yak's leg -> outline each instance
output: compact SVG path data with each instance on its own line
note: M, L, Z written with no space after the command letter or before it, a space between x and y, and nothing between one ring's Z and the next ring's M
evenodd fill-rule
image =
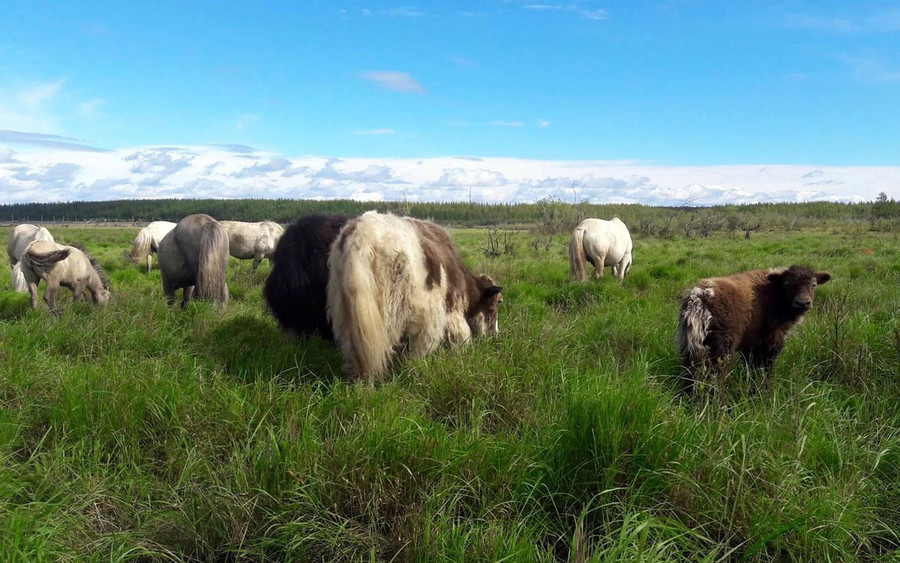
M47 285L45 290L44 299L50 310L53 314L58 314L59 312L56 306L56 299L59 287L59 281L47 280Z
M457 345L462 344L470 340L472 336L471 328L463 315L451 313L448 315L446 331L448 341L452 345Z

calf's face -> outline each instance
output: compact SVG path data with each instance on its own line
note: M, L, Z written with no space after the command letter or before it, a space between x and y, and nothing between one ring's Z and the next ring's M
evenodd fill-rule
M502 288L493 284L489 277L485 276L479 276L479 283L482 287L480 292L481 296L473 314L469 320L470 327L475 334L480 335L493 335L499 333L499 307L503 300Z
M794 315L802 315L811 309L813 302L817 285L827 283L831 278L831 274L827 272L817 272L807 267L793 265L783 272L769 274L768 279L776 287L780 300L780 306L786 308Z

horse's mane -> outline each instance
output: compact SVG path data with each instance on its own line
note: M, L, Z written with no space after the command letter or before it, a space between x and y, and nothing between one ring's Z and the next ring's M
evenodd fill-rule
M91 265L98 275L105 290L110 290L110 282L104 271L97 260L95 258L84 246L78 243L76 243L71 245L85 254Z

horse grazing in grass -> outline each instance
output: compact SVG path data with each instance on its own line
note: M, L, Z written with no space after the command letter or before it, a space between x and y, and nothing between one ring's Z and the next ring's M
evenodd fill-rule
M220 224L228 234L230 255L238 259L253 259L252 269L256 270L263 258L268 258L271 264L273 254L279 239L284 234L284 228L272 221L252 222L230 221L221 221Z
M327 311L337 341L343 351L348 377L373 383L381 378L396 351L404 344L413 356L426 356L446 340L451 344L461 344L478 334L495 334L499 332L498 311L502 299L501 290L487 275L473 275L465 266L453 241L445 230L434 223L371 211L347 223L333 244L328 259L329 273Z
M192 296L200 299L207 298L224 305L229 297L226 278L228 259L228 235L216 220L205 214L192 214L181 219L177 224L161 241L158 248L158 262L162 277L163 290L171 307L174 302L175 292L179 288L183 289L182 308L186 307Z
M585 219L576 227L571 236L569 250L570 273L577 280L584 280L588 278L586 262L590 262L595 268L594 278L603 278L605 266L612 266L612 275L622 281L630 270L632 262L633 243L628 228L617 216L616 217L609 221L592 218Z
M152 264L152 253L157 252L159 244L165 236L170 231L175 227L176 223L165 221L154 221L141 229L133 242L131 252L125 251L124 254L125 259L133 263L138 263L146 259L147 271L149 275Z
M325 339L333 340L334 336L326 315L327 286L329 273L327 262L331 245L350 218L342 215L332 216L313 215L301 218L287 228L278 243L273 255L273 266L264 286L263 294L271 312L285 331L298 335L318 334Z
M110 298L109 283L100 266L90 253L73 246L67 246L47 241L35 241L30 244L22 255L19 263L31 297L31 308L36 309L39 303L38 296L38 285L41 279L46 281L44 299L53 314L59 313L56 304L56 298L59 287L63 286L72 291L74 302L81 302L85 288L89 291L95 304L106 304Z
M37 226L30 224L22 224L15 227L10 234L7 246L7 251L10 262L11 270L11 283L14 290L21 293L28 291L28 285L22 272L19 261L30 243L37 241L43 241L54 242L54 238L46 228Z

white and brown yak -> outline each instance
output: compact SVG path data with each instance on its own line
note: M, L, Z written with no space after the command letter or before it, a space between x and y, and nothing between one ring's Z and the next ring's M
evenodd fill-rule
M486 275L474 275L466 268L452 239L444 229L431 222L370 211L347 223L331 247L328 263L329 271L327 312L336 340L344 355L346 372L351 379L362 379L372 383L381 379L397 350L405 344L411 356L420 357L432 353L444 340L455 346L467 341L474 335L499 333L498 310L502 300L501 289Z

